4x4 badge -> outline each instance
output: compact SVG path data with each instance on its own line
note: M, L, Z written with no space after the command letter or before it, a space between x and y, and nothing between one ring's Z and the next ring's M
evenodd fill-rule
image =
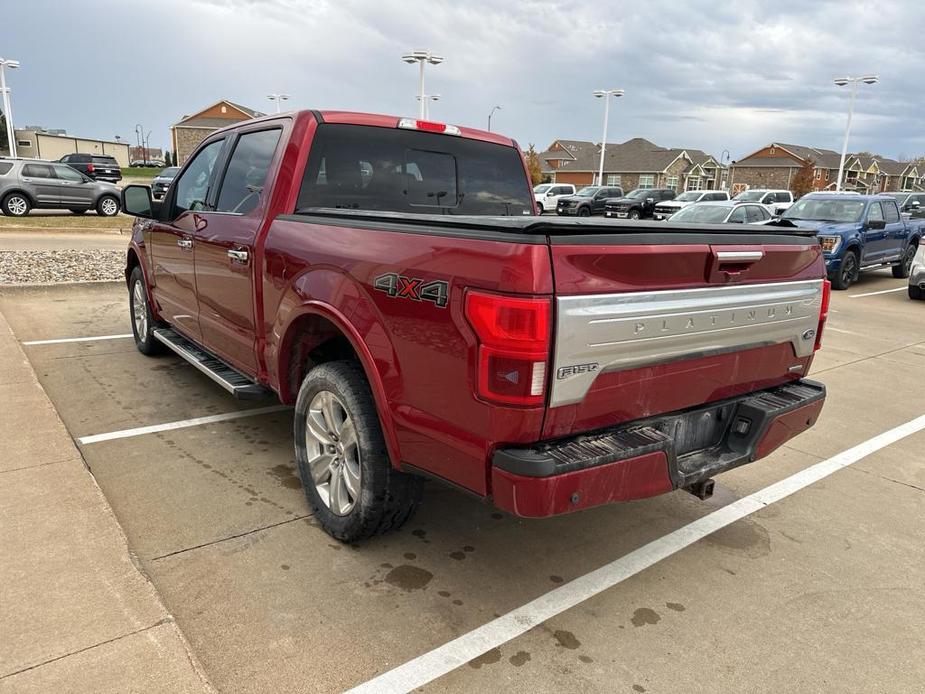
M374 289L384 292L394 298L408 299L416 301L432 301L437 307L445 308L448 302L448 283L444 281L433 281L425 283L423 279L406 277L395 273L388 273L375 278L373 284Z

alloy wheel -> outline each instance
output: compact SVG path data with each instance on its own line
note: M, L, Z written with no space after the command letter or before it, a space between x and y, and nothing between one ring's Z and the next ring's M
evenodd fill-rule
M28 202L22 196L13 196L7 200L7 208L11 215L16 216L24 216L28 210Z
M107 198L102 201L101 206L104 215L109 216L114 216L118 211L118 205L114 199Z
M360 454L356 430L350 414L340 399L331 391L321 390L314 396L309 406L305 433L308 464L313 483L320 499L335 515L344 516L351 512L359 499L361 477Z
M852 253L848 252L845 256L842 262L841 270L843 281L846 286L856 282L858 273L856 256Z
M141 281L136 281L133 288L133 294L132 309L133 321L137 337L140 342L145 342L147 338L148 323L147 316L146 296L144 287Z

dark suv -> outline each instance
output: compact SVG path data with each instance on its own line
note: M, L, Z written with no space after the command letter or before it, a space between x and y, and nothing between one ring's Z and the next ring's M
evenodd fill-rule
M77 153L66 155L59 160L95 180L109 181L115 183L122 179L121 169L115 158L109 155L101 155Z
M604 213L606 217L626 218L633 219L651 218L657 203L675 198L676 192L671 189L635 189L624 197L608 199L605 204Z
M574 195L560 198L557 204L556 211L557 215L566 215L589 216L603 213L605 200L615 196L621 196L623 192L622 188L610 186L585 186Z

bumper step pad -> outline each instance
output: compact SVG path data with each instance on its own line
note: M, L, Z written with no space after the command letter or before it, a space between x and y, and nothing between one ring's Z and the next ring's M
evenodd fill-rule
M693 409L665 415L603 431L523 448L500 449L494 453L493 466L512 474L530 477L548 477L622 461L660 451L665 453L674 488L685 487L718 473L752 461L757 457L758 446L774 421L783 415L811 405L820 406L825 397L825 386L814 381L804 380Z

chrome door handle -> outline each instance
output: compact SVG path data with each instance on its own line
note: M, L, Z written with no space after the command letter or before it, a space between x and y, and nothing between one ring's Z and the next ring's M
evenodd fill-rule
M239 250L231 249L227 251L227 256L233 260L235 260L246 263L248 261L249 255L248 250Z
M181 248L187 250L192 249L193 245L193 241L189 239L181 239L183 238L177 240L177 245Z

